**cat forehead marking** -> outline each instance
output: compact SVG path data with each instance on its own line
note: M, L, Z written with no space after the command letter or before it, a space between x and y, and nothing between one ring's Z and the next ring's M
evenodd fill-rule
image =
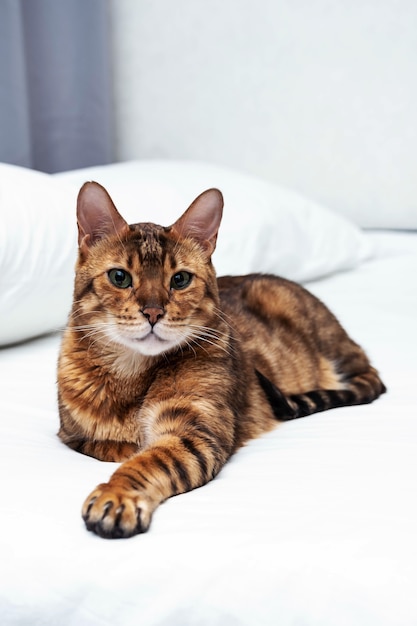
M138 223L130 226L130 228L134 233L132 240L135 244L135 248L139 256L139 259L142 264L151 263L162 263L166 254L166 238L161 236L164 230L162 227L148 223Z

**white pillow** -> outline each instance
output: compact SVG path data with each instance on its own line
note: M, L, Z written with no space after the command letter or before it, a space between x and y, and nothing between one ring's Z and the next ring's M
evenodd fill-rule
M0 344L12 343L59 328L65 324L71 301L74 262L76 257L76 197L80 186L87 180L96 180L106 187L121 213L129 223L151 221L164 225L172 224L199 193L210 187L220 187L225 199L225 208L216 251L213 258L218 274L240 274L252 272L273 272L298 281L305 281L354 267L370 255L370 245L366 236L349 221L286 189L229 169L203 163L170 161L136 161L49 175L0 163L0 210L2 214L2 229L0 233L0 261L2 288L0 299Z
M87 168L70 172L55 174L55 178L71 182L78 188L87 180L95 180L106 187L121 213L129 223L149 221L164 225L172 224L199 193L210 187L218 187L223 193L225 201L224 213L213 261L218 274L243 274L251 272L273 272L297 281L307 281L335 272L352 268L371 254L369 239L350 221L288 189L227 168L194 161L142 160Z
M74 266L76 256L76 233L75 210L76 194L73 188L49 175L10 165L0 164L0 273L0 345L16 342L60 328L65 324L71 303Z

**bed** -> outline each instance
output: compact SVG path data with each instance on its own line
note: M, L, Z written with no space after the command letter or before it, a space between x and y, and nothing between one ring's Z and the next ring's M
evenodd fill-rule
M0 266L2 270L0 349L0 429L2 492L1 501L0 622L8 625L141 626L396 626L417 624L417 510L415 487L417 472L417 406L415 388L417 377L417 231L400 223L397 230L361 230L353 222L283 187L232 170L198 162L131 161L51 176L4 164L0 165L0 204L3 226L0 236ZM217 185L225 195L225 216L214 261L219 274L255 271L274 272L302 282L332 308L353 338L365 347L389 391L372 405L342 408L285 423L243 447L209 485L165 502L156 512L149 533L126 540L106 541L86 531L80 513L81 503L94 486L107 479L116 467L73 452L57 439L56 366L60 335L70 305L76 236L75 201L80 183L93 179L104 184L127 220L171 223L201 190Z

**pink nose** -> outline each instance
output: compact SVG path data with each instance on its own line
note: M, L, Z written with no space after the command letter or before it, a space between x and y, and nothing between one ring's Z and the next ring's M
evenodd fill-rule
M143 315L147 318L149 322L152 327L158 322L158 320L164 316L165 312L163 308L158 306L145 306L142 310Z

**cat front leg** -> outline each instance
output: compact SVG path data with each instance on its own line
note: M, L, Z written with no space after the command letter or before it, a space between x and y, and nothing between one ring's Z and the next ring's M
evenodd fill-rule
M130 441L106 439L107 440L93 440L76 434L67 426L62 425L59 431L58 435L62 442L75 451L85 455L90 456L99 460L109 462L123 462L129 459L140 451L140 446L135 442Z
M101 461L110 462L116 462L121 463L131 458L141 450L138 444L132 442L122 441L90 441L76 440L66 444L71 448L83 454L97 459Z
M74 451L107 462L116 462L121 463L129 459L140 451L140 436L134 424L134 417L127 416L123 425L127 432L122 432L117 420L106 419L103 424L97 424L98 420L89 416L78 421L74 419L67 407L61 405L60 409L61 417L61 424L58 435L61 441ZM85 428L85 424L90 425L89 429Z
M171 496L182 493L203 485L213 478L225 463L231 452L230 448L222 448L222 444L215 445L214 435L208 427L199 431L178 435L167 435L153 442L151 446L120 466L107 483L99 485L87 498L81 510L87 529L105 538L126 538L148 530L154 510L159 504Z
M167 484L169 480L167 466L160 456L155 456L151 450L138 456L134 463L126 461L112 476L108 483L100 484L85 500L82 510L82 516L88 530L104 538L127 538L139 533L147 532L153 513L159 504L171 495L178 493L178 488L173 479Z

